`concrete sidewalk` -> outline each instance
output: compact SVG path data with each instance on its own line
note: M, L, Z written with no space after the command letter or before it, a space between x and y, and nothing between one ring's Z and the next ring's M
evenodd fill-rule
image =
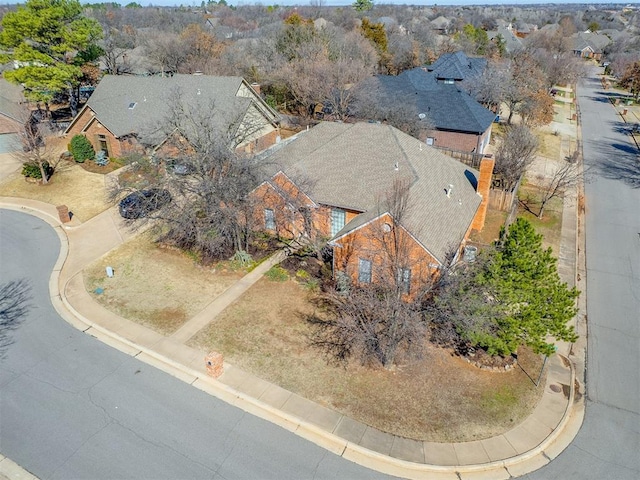
M270 260L225 292L172 336L167 337L112 313L94 301L84 287L81 272L84 267L124 241L131 235L114 211L109 210L83 224L61 225L57 218L55 207L40 202L11 198L0 198L0 207L23 211L42 218L54 227L61 241L61 253L50 281L50 291L53 304L62 317L81 330L124 352L161 369L241 409L277 424L339 455L370 468L401 477L457 479L508 478L536 470L556 457L574 438L582 422L584 406L580 392L576 392L576 375L569 345L561 345L558 353L547 362L548 372L542 400L527 420L502 435L479 441L459 443L438 443L418 441L394 436L367 426L227 364L221 377L214 380L207 375L204 359L207 352L189 347L184 343L252 285L279 257ZM576 277L577 202L567 198L563 215L562 244L559 265L563 279L573 285Z

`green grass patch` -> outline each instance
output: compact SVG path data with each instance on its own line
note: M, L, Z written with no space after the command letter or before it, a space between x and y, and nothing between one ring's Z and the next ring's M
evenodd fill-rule
M268 279L272 281L283 282L288 280L289 278L288 272L285 269L278 265L275 265L268 270L265 275Z

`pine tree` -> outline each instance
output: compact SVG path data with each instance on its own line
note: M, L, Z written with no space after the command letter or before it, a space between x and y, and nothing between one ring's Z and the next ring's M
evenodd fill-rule
M497 247L496 251L487 268L478 278L481 283L489 287L496 300L503 308L503 315L496 319L497 327L495 337L484 335L479 339L480 344L488 349L490 353L513 354L521 343L531 347L535 353L552 354L555 349L554 345L546 340L549 335L558 340L574 342L577 338L573 327L566 324L578 313L574 302L579 294L578 290L561 281L557 269L557 260L553 257L551 248L542 249L542 235L536 233L534 227L525 219L519 218L510 227L507 233L503 233Z
M76 114L77 106L79 79L83 76L81 66L88 61L94 61L101 52L95 48L95 43L102 35L102 29L98 22L82 16L82 7L78 0L28 0L24 6L19 6L16 11L7 13L2 20L2 30L0 34L0 49L11 53L2 55L2 61L17 61L19 68L4 72L4 77L8 80L25 86L25 95L28 99L48 103L56 93L68 92L72 114Z

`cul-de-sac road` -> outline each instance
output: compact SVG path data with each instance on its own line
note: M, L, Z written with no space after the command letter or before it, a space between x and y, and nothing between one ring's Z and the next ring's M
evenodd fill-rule
M59 253L60 243L55 231L40 219L18 212L0 210L0 260L2 282L23 278L31 280L34 307L12 336L13 341L0 364L0 452L42 479L218 479L389 478L337 456L277 426L246 413L108 346L70 326L58 316L49 299L48 279Z
M640 478L640 154L627 134L623 119L607 99L596 74L603 69L593 69L590 76L582 81L578 91L578 101L581 113L585 165L587 169L586 200L587 311L588 319L588 346L586 388L587 395L585 420L579 433L571 445L549 465L526 477L532 479L628 480Z

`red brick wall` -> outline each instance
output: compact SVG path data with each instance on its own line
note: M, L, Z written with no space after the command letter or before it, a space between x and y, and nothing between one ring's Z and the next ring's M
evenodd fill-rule
M484 226L489 199L490 190L492 182L492 176L495 160L491 158L483 158L480 165L480 173L477 187L477 191L482 197L482 201L473 220L471 227L474 230L481 231Z
M429 137L434 138L434 146L442 148L451 148L449 149L470 152L477 152L480 145L489 134L490 128L481 135L468 133L454 132L434 130L428 131L425 137Z
M411 272L411 294L416 292L430 283L437 271L436 266L438 262L400 226L394 225L388 214L345 236L336 240L334 248L334 274L339 271L343 271L349 275L354 283L358 283L359 265L359 259L372 261L372 282L393 282L397 274L396 267L409 268Z

